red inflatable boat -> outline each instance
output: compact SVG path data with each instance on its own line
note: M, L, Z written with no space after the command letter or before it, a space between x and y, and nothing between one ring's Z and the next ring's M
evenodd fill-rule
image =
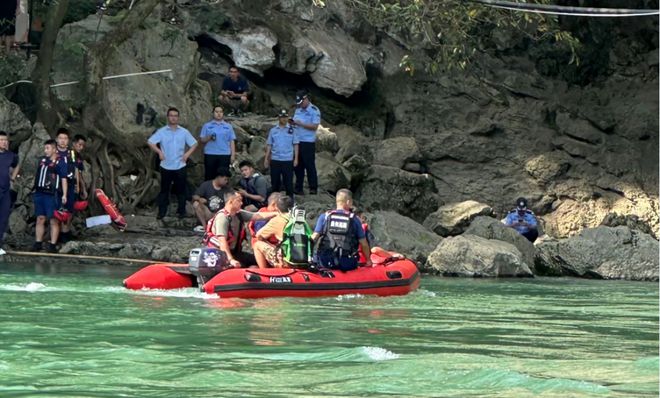
M232 268L213 273L199 272L205 266L196 260L203 249L196 249L191 252L191 264L152 264L138 271L124 280L124 286L129 289L174 289L200 286L201 290L210 294L216 294L223 298L236 297L240 298L291 297L313 297L355 294L388 296L389 295L404 295L416 289L420 283L420 275L414 262L407 259L385 258L371 255L375 266L370 268L362 267L352 271L345 272L333 270L313 271L300 269L280 268L261 269L257 268L236 269Z

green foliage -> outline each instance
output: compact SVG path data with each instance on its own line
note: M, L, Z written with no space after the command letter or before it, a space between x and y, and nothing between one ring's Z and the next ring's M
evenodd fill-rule
M561 30L556 16L497 9L461 0L348 0L349 4L373 25L404 45L411 52L401 60L400 67L409 74L413 74L418 65L431 74L440 70L465 69L476 52L480 49L486 47L492 32L499 30L528 41L550 41L564 46L571 55L570 62L578 63L577 51L581 43L571 33ZM537 0L538 3L549 3L549 0Z
M21 79L22 72L24 71L26 64L26 60L24 55L21 51L20 53L11 53L0 58L0 87Z

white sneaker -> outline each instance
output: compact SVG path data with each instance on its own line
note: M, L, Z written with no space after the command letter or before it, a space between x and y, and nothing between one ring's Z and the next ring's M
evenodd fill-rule
M6 251L4 249L0 248L0 256L5 255L6 253Z
M200 233L204 233L205 231L205 227L201 225L197 225L199 226L194 227L193 232Z

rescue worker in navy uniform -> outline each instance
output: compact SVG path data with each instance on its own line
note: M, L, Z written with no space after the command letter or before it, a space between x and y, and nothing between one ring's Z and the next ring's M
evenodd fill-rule
M310 102L310 95L305 91L300 91L296 96L296 103L297 107L293 117L288 123L294 127L294 133L297 137L299 141L299 163L294 167L296 177L294 194L299 195L304 195L303 188L305 174L306 172L309 188L309 194L317 194L318 186L318 180L315 162L316 143L316 132L321 120L321 114L319 109Z
M503 222L506 225L513 228L531 242L533 243L538 237L538 222L533 212L527 208L528 202L524 197L521 197L516 200L516 208L510 211Z
M51 241L47 243L45 247L46 251L53 253L57 252L56 245L59 237L61 221L55 217L55 212L62 206L66 206L69 197L68 192L69 190L67 177L68 171L66 163L60 162L58 159L57 146L56 141L51 139L45 142L44 147L44 152L45 156L39 159L35 174L34 193L33 197L35 209L36 222L35 229L35 240L32 250L39 251L43 249L43 240L46 228L46 221L50 219L50 237Z
M317 242L316 261L321 267L346 271L356 269L358 265L360 246L364 253L371 253L361 221L351 210L353 203L351 190L341 188L336 195L336 209L320 215L312 235L312 241ZM373 266L370 258L365 258L365 266Z
M70 132L65 128L59 128L56 136L57 150L57 161L63 165L67 172L67 179L68 187L67 200L64 206L71 214L74 210L73 206L76 199L76 193L75 188L77 185L78 167L77 154L69 147L70 141ZM60 243L65 243L71 240L71 225L72 217L69 220L61 225L61 230L59 238Z

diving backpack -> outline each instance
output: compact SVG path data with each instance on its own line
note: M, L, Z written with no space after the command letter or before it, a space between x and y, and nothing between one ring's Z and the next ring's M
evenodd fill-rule
M291 211L291 216L283 231L283 239L280 245L283 261L290 265L306 265L312 262L312 251L313 243L311 237L312 231L305 219L305 210L294 207Z

